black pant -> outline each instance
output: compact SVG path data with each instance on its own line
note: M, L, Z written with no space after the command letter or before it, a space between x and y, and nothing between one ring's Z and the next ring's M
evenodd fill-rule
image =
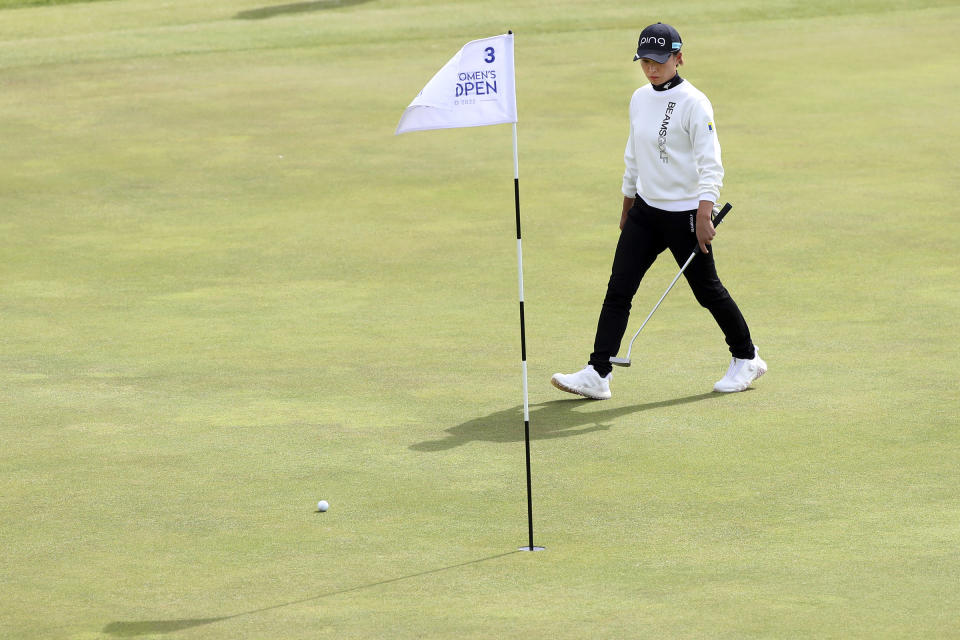
M697 245L695 228L696 210L681 212L664 211L650 206L638 196L628 216L618 242L609 283L599 319L593 352L590 357L590 363L602 377L613 370L608 358L617 354L627 327L632 300L644 275L660 253L669 248L679 266L683 264ZM717 277L712 246L709 254L698 253L684 273L698 303L710 311L723 333L733 357L749 359L754 357L754 348L748 327L738 307Z

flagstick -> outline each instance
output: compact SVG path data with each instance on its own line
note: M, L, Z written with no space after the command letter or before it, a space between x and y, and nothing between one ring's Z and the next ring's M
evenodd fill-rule
M545 548L534 546L532 511L532 495L529 412L527 364L525 333L524 298L522 256L521 224L519 198L519 179L518 156L517 125L513 122L514 181L517 240L520 322L522 365L523 411L525 434L527 496L528 527L529 543L527 547L520 547L521 551L539 551Z

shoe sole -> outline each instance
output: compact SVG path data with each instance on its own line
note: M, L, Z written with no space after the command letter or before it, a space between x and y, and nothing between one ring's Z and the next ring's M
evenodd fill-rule
M554 378L551 378L551 384L558 389L562 391L583 397L588 399L601 400L609 399L609 396L600 396L590 395L574 388L563 385Z

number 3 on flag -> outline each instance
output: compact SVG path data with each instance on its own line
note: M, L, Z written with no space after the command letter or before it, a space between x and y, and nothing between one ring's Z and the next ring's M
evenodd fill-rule
M483 62L489 63L493 63L495 60L495 51L493 47L488 47L484 50L487 55Z

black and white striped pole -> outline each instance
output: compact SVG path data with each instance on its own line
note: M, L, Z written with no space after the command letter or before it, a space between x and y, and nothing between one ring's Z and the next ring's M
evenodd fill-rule
M528 530L528 546L519 548L523 551L535 551L544 550L544 547L535 546L533 534L530 434L527 362L525 332L524 295L522 255L522 240L519 195L519 174L517 125L513 123L514 184L517 240L518 272L520 324L522 367L523 410L525 442Z

